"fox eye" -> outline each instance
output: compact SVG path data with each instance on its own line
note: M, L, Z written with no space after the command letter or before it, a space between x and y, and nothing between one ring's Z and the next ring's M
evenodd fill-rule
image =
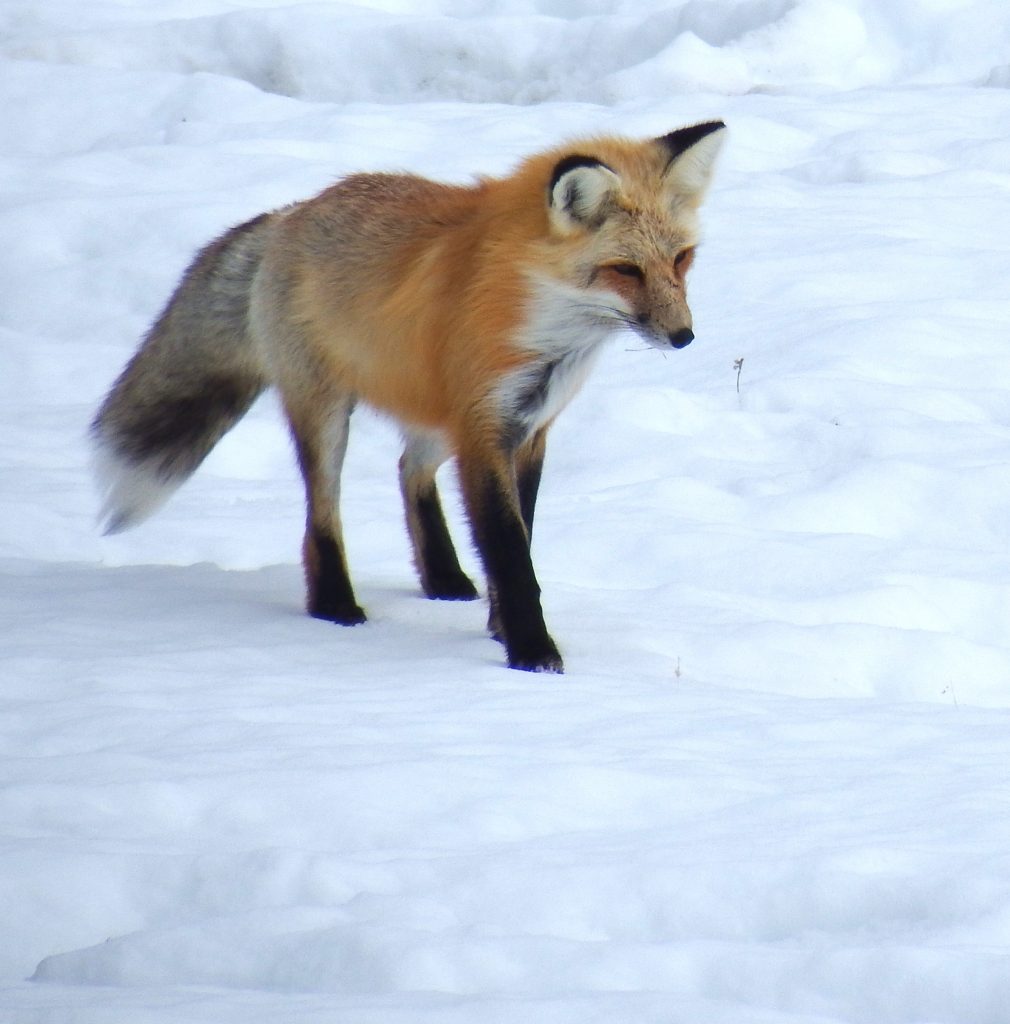
M606 268L627 277L632 278L640 282L644 282L645 275L642 268L632 263L615 263L607 266Z
M674 259L674 266L678 269L685 269L689 267L694 254L694 248L690 247L679 252Z

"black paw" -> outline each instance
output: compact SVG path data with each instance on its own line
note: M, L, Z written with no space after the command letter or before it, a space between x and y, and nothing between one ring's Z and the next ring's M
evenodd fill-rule
M315 618L346 626L351 626L361 624L367 621L366 614L361 607L353 603L343 603L338 605L334 604L323 605L309 608L309 614Z
M423 587L425 594L429 599L453 601L468 601L475 600L478 596L478 592L474 584L463 572L457 574L442 574L430 577L424 581Z
M524 671L560 674L564 672L563 660L552 639L548 636L536 644L507 645L508 657L508 667Z

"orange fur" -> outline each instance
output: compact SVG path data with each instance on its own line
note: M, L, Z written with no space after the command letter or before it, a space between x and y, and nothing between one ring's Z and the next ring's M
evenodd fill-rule
M674 308L684 277L672 270L677 253L697 244L695 212L700 197L667 195L660 184L667 156L656 142L601 138L531 157L508 178L484 180L472 187L446 185L401 175L359 175L348 178L280 217L264 260L265 272L287 276L294 291L284 316L307 326L303 342L312 349L314 364L343 387L409 425L448 432L454 448L482 419L474 406L490 394L501 379L537 357L515 338L531 304L530 270L579 288L589 283L585 257L596 259L602 236L610 259L628 255L627 226L637 222L636 259L647 266L647 296L634 283L601 276L596 283L607 285L631 302ZM620 174L621 187L612 224L561 238L550 229L546 191L553 167L572 150L600 160ZM308 380L289 391L288 400L297 404L300 390L315 398ZM359 237L349 246L345 233L356 221Z

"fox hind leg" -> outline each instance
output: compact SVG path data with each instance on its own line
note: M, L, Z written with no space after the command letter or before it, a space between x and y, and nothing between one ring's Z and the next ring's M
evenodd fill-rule
M447 455L439 441L418 433L408 433L405 448L399 462L399 480L415 562L424 593L428 598L446 600L474 600L478 595L474 584L461 568L445 519L436 482L436 471Z
M313 414L323 407L326 413L321 417L316 414L303 415L288 407L288 414L306 490L307 520L303 551L307 588L307 611L314 617L345 625L354 625L366 621L365 613L356 600L348 571L339 510L340 476L346 449L350 416L354 406L354 395L342 393L330 396L329 402L314 405Z

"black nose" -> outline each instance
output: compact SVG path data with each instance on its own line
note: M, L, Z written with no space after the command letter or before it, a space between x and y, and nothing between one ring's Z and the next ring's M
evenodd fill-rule
M684 328L679 331L673 332L669 335L669 340L672 346L678 349L683 348L690 344L694 339L694 335L692 330L688 328Z

